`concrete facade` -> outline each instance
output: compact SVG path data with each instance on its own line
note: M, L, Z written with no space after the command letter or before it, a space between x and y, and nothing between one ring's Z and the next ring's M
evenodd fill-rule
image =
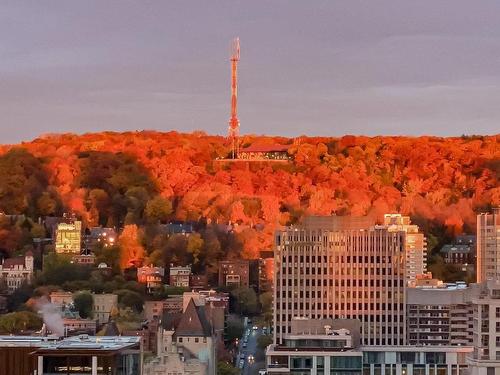
M476 268L477 282L479 283L488 280L500 280L500 208L494 208L491 213L482 213L477 216L477 249Z
M31 284L33 278L34 266L34 258L32 253L28 252L24 257L20 257L5 259L1 265L0 263L0 281L6 285L9 292L13 292L24 284Z
M399 214L384 214L384 227L393 232L402 231L406 233L405 240L406 266L406 278L408 281L412 281L416 280L417 276L426 273L427 257L427 246L426 239L423 233L419 232L419 228L417 225L411 224L410 217Z
M112 312L118 308L118 296L115 294L92 294L93 298L93 317L97 320L98 324L103 324L108 323Z
M282 343L286 335L291 332L290 322L295 317L306 317L312 319L358 319L361 323L361 339L363 344L372 345L403 345L406 340L406 277L405 232L389 232L386 228L374 229L352 229L358 223L350 218L343 226L341 217L333 217L338 223L337 227L347 227L351 230L334 231L322 229L320 225L292 227L276 232L274 301L274 344ZM324 218L320 218L321 224L325 223ZM366 224L362 219L359 223Z

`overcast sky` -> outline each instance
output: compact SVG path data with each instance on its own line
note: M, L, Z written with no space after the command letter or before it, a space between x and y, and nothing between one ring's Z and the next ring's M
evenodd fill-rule
M287 135L399 134L422 135L500 134L500 1L440 0L292 1L186 1L130 1L122 0L40 1L5 0L0 3L0 144L32 139L43 133L146 129L190 131L199 129L211 133L225 134L229 115L229 44L234 35L241 38L239 109L242 133Z

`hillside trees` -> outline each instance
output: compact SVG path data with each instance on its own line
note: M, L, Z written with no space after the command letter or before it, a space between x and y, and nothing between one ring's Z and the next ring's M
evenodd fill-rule
M27 150L23 148L14 148L0 156L0 210L6 214L26 214L33 217L39 214L50 214L55 212L57 207L57 198L53 195L53 191L47 189L48 185L48 178L42 161L34 156Z
M7 214L26 213L35 223L38 215L57 215L63 211L73 211L89 225L123 226L128 225L145 226L143 235L136 236L146 249L148 258L164 262L177 258L213 268L216 261L227 252L251 258L257 256L259 249L271 247L274 229L280 226L298 223L304 215L313 214L362 215L371 214L380 219L386 212L399 212L430 223L430 229L445 227L444 233L450 235L473 230L475 221L475 213L500 204L500 188L498 183L500 158L499 136L449 138L427 137L366 137L346 136L341 138L305 137L293 140L280 137L244 136L244 144L263 143L289 144L293 160L286 163L254 162L229 163L214 158L227 153L227 145L222 137L200 134L146 132L139 132L49 136L25 143L21 147L0 146L0 209ZM177 239L180 251L173 249L165 238L153 233L157 224L170 220L190 220L209 224L199 230L203 245L194 248ZM230 236L209 226L226 225L231 222ZM12 228L12 234L4 235L5 243L14 243L8 237L16 238L16 230Z
M135 266L141 265L143 260L145 256L144 249L140 242L138 225L133 224L125 225L125 226L119 238L120 258L120 268L123 270L130 267Z

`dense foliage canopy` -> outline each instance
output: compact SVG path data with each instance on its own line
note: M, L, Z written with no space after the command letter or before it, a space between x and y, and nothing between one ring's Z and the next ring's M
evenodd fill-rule
M88 225L128 226L126 240L135 244L135 237L141 234L133 227L175 219L209 223L232 224L237 236L234 246L242 249L244 258L257 257L257 250L271 247L273 230L278 226L297 222L304 214L372 214L379 218L384 213L397 211L409 215L427 231L429 225L443 228L452 234L473 229L475 221L475 212L500 204L500 157L499 136L468 136L453 138L421 137L382 137L302 138L296 139L244 136L242 145L269 143L289 144L292 160L288 162L231 162L222 160L229 152L224 138L199 134L144 132L48 136L20 145L0 147L0 210L10 214L27 214L34 219L38 216L73 211L80 215ZM230 247L221 236L210 230L191 242L182 244L194 263L216 259L221 250ZM153 250L179 244L148 243L144 254L139 244L134 246L129 259L121 260L122 266L148 256L165 263L184 254L163 255Z

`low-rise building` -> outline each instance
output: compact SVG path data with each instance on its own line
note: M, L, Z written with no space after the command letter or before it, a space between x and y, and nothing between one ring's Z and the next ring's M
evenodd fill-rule
M93 266L95 262L96 258L95 255L91 254L80 254L72 257L72 259L73 263L83 265Z
M191 266L175 266L177 267L171 266L169 273L169 285L171 286L189 288L190 284L191 270Z
M208 279L206 275L195 275L191 274L190 277L189 285L192 290L204 290L208 288Z
M255 161L263 160L286 161L290 159L288 152L290 145L272 144L254 144L239 150L237 157L238 159L249 160L257 160Z
M155 267L151 265L149 266L144 266L137 269L137 278L139 283L145 284L148 292L151 293L158 289L162 288L165 271L163 267Z
M173 312L171 313L178 312L182 312L183 308L183 297L179 295L180 296L171 296L164 300L164 312Z
M143 307L143 312L145 320L149 321L160 320L164 312L164 304L165 300L161 300L157 301L145 301Z
M136 330L125 330L121 333L125 336L130 336L139 337L141 340L141 345L144 352L156 353L157 347L157 338L158 322L152 322L147 325L149 326Z
M13 336L0 336L0 374L12 375L53 374L141 374L142 362L142 352L139 337L113 336L114 337L80 335L61 339L53 337Z
M167 224L164 224L160 225L160 230L164 233L170 236L171 235L182 235L187 236L193 233L194 232L194 228L193 223L187 222L180 222L176 221L178 222L171 222Z
M460 265L470 265L474 264L475 249L469 244L448 244L441 247L440 254L446 263Z
M250 275L249 264L248 260L235 259L231 260L219 261L218 268L218 282L219 286L236 286L249 287L250 283Z
M440 288L445 286L443 281L438 279L434 278L431 272L427 272L423 274L421 274L416 276L415 280L412 280L408 282L408 287L415 288Z
M432 374L453 375L462 374L469 368L465 357L473 351L471 346L359 346L359 332L355 322L349 320L324 320L312 322L308 318L294 320L296 324L292 324L292 332L285 336L283 343L270 345L266 351L266 373L279 375L297 373L313 375L330 374L352 374L378 375L382 374L405 375L428 375ZM350 328L338 328L344 325ZM324 324L324 328L319 327Z
M4 283L7 287L9 292L13 292L24 284L30 284L32 281L34 269L34 258L32 252L28 251L25 256L4 259L0 266L0 281Z
M113 311L118 309L118 296L115 294L92 294L93 298L93 317L97 320L98 326L109 322L111 315Z
M97 331L97 321L93 319L81 318L78 312L73 311L69 309L64 308L62 311L62 320L64 328L64 336L72 336L84 334L91 335L95 335Z
M93 227L88 230L88 233L85 237L85 241L88 249L92 249L97 246L107 247L112 246L117 242L117 234L114 228L100 227Z
M50 293L49 298L50 302L55 305L61 308L64 308L65 306L69 306L73 304L73 293L64 291L55 291Z

